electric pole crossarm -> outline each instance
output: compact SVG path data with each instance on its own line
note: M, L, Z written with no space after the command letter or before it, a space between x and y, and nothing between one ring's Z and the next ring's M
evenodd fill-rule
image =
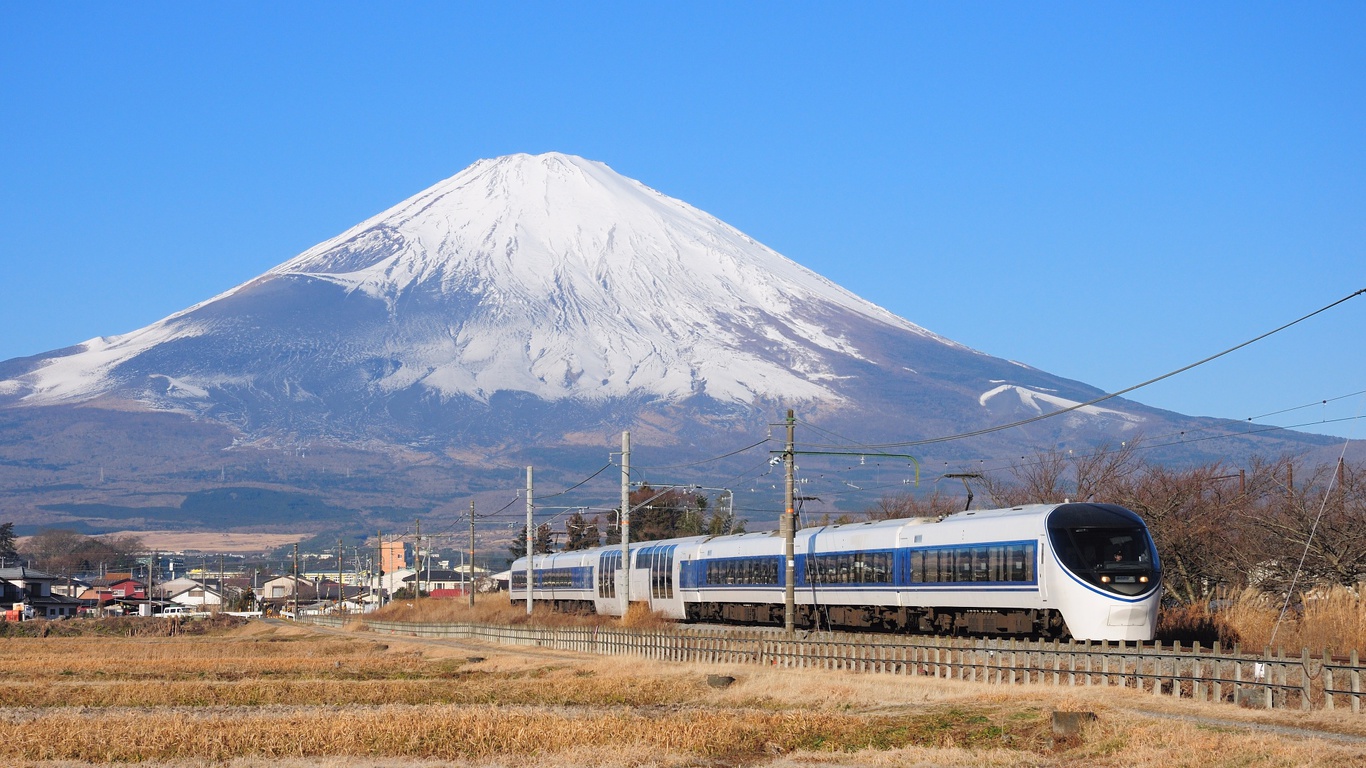
M797 450L785 451L774 450L769 453L781 455L789 454L795 456L799 455L814 456L833 456L891 458L905 459L911 462L915 469L915 482L918 486L920 474L920 466L917 457L906 454L855 452Z

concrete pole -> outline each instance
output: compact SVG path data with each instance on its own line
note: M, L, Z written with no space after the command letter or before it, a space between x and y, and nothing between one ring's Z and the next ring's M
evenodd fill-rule
M337 554L338 564L338 586L339 592L337 600L337 612L340 616L342 612L344 590L342 586L343 582L344 552L344 540L339 538Z
M526 586L527 592L526 611L527 615L531 615L533 607L533 599L532 594L533 578L534 539L533 516L534 507L533 498L533 466L526 466L526 552L527 556L526 575Z
M795 531L796 527L795 510L795 475L794 434L795 430L794 413L793 409L788 409L786 421L786 444L783 456L785 465L785 511L780 525L784 540L785 570L785 631L791 635L795 630Z
M630 431L622 431L621 511L619 517L621 560L621 570L617 573L619 592L622 596L622 606L623 616L630 608L630 582L629 528L630 508Z
M467 574L468 578L468 605L471 609L475 606L474 593L475 583L473 579L473 574L475 551L475 504L473 500L470 503L470 522L469 557Z
M291 595L293 599L293 607L294 619L298 620L298 591L299 587L298 550L298 543L293 544L293 583L291 587Z
M414 567L415 569L413 579L414 590L413 597L416 601L420 596L420 579L422 568L421 533L420 532L420 519L416 519L415 525Z

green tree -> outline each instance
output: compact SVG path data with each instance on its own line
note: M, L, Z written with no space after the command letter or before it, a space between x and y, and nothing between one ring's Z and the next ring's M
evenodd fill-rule
M256 600L253 590L249 587L243 587L228 603L228 610L238 612L245 612L255 610Z
M16 564L18 557L16 546L16 537L13 530L14 526L13 522L0 523L0 566L11 567Z
M548 522L537 527L534 542L534 550L536 554L546 554L552 552L552 528ZM525 540L526 541L527 528L524 524L520 530L518 536L508 548L514 559L525 556L526 552Z
M660 491L644 483L640 488L630 494L629 499L632 509L630 520L630 537L633 542L653 541L684 536L699 535L704 532L706 510L708 505L706 495L686 489L675 489Z
M575 551L599 546L601 539L598 517L594 517L592 522L587 521L582 512L576 510L566 522L566 551Z

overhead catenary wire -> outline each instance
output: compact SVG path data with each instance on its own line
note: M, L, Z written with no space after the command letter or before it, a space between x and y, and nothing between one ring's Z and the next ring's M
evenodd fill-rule
M772 441L772 437L767 437L762 440L735 450L716 456L687 463L671 465L643 466L633 467L633 470L655 470L688 468L721 460L748 451Z
M1285 596L1284 601L1267 646L1273 645L1280 627L1288 610L1290 601L1306 560L1329 500L1336 485L1339 481L1338 473L1334 472L1325 488L1321 502L1308 536L1305 541L1303 549ZM1351 441L1350 437L1345 440L1338 458L1338 465L1340 468ZM1363 401L1361 410L1366 410L1366 401Z
M975 437L1027 425L1066 414L1135 391L1210 362L1278 333L1337 306L1349 300L1366 293L1366 289L1360 289L1338 300L1265 333L1198 361L1132 386L1057 410L1014 422L962 433L900 442L861 445L856 447L877 449L914 447Z

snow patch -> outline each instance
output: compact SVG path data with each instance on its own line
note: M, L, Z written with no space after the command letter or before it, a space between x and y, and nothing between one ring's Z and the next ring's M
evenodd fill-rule
M1020 403L1039 414L1072 408L1081 404L1077 401L1016 385L1004 384L983 393L979 398L979 404L984 407L996 397L1014 395ZM1119 419L1131 425L1139 424L1145 421L1144 417L1095 405L1086 405L1074 409L1071 413L1095 417L1110 417Z

